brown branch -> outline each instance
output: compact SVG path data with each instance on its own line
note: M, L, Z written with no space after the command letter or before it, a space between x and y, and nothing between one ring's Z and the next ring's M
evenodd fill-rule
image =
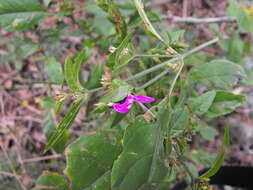
M52 155L41 157L31 158L27 159L23 159L22 162L25 163L37 162L45 160L54 159L63 158L63 156L59 154L54 154L56 155Z
M235 22L237 21L236 17L231 16L217 17L203 18L187 17L183 17L175 16L170 12L167 13L169 14L162 16L162 19L168 19L174 22L181 22L186 23L201 24L216 23L225 22Z

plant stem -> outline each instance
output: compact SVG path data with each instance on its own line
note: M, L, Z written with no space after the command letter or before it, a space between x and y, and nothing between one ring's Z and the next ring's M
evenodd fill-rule
M235 22L237 21L236 17L230 16L219 17L205 18L186 17L181 17L175 16L169 13L168 15L162 16L162 19L168 19L173 21L174 22L192 23L197 24L203 24L212 23L229 22Z
M206 47L219 41L218 37L215 38L198 46L192 49L178 57L173 58L160 64L154 66L150 68L136 74L135 75L123 80L127 82L141 77L146 75L152 72L157 70L166 65L168 65L177 61L181 59L183 59L192 54L197 52ZM104 89L104 87L99 87L101 88L96 88L88 91L88 93L93 93ZM161 76L165 75L167 70L166 70L160 74L163 75ZM152 78L152 82L151 84L156 81L154 81ZM180 65L182 66L181 63Z
M133 56L135 57L133 58L144 57L163 57L165 58L176 57L172 55L167 55L153 54L137 54Z
M158 75L152 79L148 81L148 82L141 86L137 88L136 87L136 91L139 91L151 85L156 82L162 77L167 74L170 70L170 68L168 68L166 69Z
M172 63L177 61L182 58L184 58L194 53L199 51L204 48L212 44L217 42L218 40L218 38L214 38L214 39L200 45L195 48L192 49L185 53L180 56L173 58L160 64L154 66L139 73L138 73L135 75L126 79L125 81L130 81L139 78L159 69L164 66Z

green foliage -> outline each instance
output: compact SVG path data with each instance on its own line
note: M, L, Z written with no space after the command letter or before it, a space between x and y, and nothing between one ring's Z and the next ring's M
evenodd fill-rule
M130 94L133 89L134 88L127 83L123 81L116 79L114 81L113 79L111 86L112 90L104 96L101 100L101 102L107 102L105 103L113 102L117 102L122 100L129 94Z
M0 22L5 29L8 30L22 30L30 28L35 24L41 19L48 15L48 14L44 8L39 3L37 0L11 0L5 1L7 0L1 0L0 3Z
M54 99L49 97L44 99L41 102L45 110L43 125L43 131L47 138L49 140L54 133L54 132L56 129L56 121L54 113L54 110L56 106L56 103ZM60 140L58 141L60 142L55 144L54 143L53 148L55 151L60 153L64 151L65 147L69 137L69 135L68 131L64 131Z
M198 178L202 179L209 178L216 174L221 166L222 166L223 161L225 156L226 150L226 148L230 145L230 141L229 130L228 128L225 128L224 136L223 138L223 142L220 153L217 155L215 160L212 166L206 173L203 174Z
M42 175L37 179L36 184L36 188L35 186L34 190L49 190L47 189L54 190L68 190L68 185L66 181L62 176L57 173L54 172L44 171Z
M64 76L62 70L61 64L58 62L57 61L55 57L49 57L47 60L46 64L45 62L45 72L46 72L48 76L50 81L57 84L63 84L64 78Z
M191 73L192 77L198 82L200 82L209 86L210 86L223 89L230 89L235 85L236 85L239 79L245 77L245 74L243 69L241 66L229 61L225 60L214 60L208 63L200 64L196 66L195 66Z
M88 59L85 49L75 56L74 60L69 57L66 58L64 67L65 77L66 81L68 85L72 91L76 91L82 89L82 87L79 80L79 73L81 65Z
M163 160L164 156L163 151L163 138L161 134L161 128L158 120L158 125L150 124L143 121L139 119L137 119L134 124L128 127L125 133L123 141L123 151L115 162L113 166L112 173L112 190L143 189L158 189L160 184L164 179L167 173L167 169Z
M240 30L240 32L246 33L250 33L253 34L253 27L252 22L253 24L253 18L246 10L246 9L241 6L237 1L238 0L229 0L230 3L228 8L227 11L228 15L231 16L236 16L237 20Z
M211 106L216 95L216 92L214 91L210 91L208 92L207 92L203 94L202 95L197 97L192 100L192 109L193 113L198 114L196 115L201 115L207 112L210 107Z
M45 146L45 150L48 150L61 141L64 137L67 130L71 127L73 122L79 111L80 107L82 103L82 100L78 100L72 105L68 112L64 117L60 123L59 123L54 132L50 137L49 141L46 147Z
M65 173L71 181L71 190L82 189L105 190L110 190L110 178L111 168L115 159L116 159L119 154L121 150L121 145L118 137L113 134L104 131L100 131L99 133L81 136L78 140L73 143L66 149L67 163L67 168L65 169Z
M230 113L237 107L241 105L245 102L245 97L241 95L236 95L230 92L224 91L217 91L216 94L215 99L214 97L213 103L210 107L206 115L208 118L213 118L218 116L223 115Z
M187 51L188 44L192 47L196 46L194 36L190 31L162 24L158 13L149 8L145 8L141 0L116 1L112 0L99 0L85 2L85 9L89 14L85 20L75 17L74 12L79 5L64 2L57 7L52 0L43 0L44 5L50 9L61 8L57 15L57 21L63 21L67 14L79 28L69 31L67 26L61 22L56 22L59 26L55 29L37 31L40 44L25 37L14 39L12 43L7 43L8 53L1 57L1 61L14 63L17 68L22 69L21 61L40 51L41 57L36 57L36 61L43 63L45 78L49 80L48 90L50 97L43 99L44 114L43 131L48 140L45 150L52 149L59 153L65 152L67 163L64 172L70 182L69 185L61 175L50 172L44 172L38 179L35 189L72 190L164 190L170 189L170 183L174 184L177 176L183 176L190 184L195 180L191 177L201 180L205 180L215 174L222 165L229 142L229 131L225 129L223 144L217 156L206 153L200 150L189 150L189 144L200 145L195 141L191 142L196 132L200 141L212 141L218 138L219 131L212 126L211 119L231 113L245 102L245 96L232 93L233 87L240 85L239 81L246 76L243 66L245 61L243 56L250 52L250 44L241 40L240 33L252 33L252 16L240 4L232 0L228 9L228 15L237 17L239 31L226 31L233 39L222 39L213 54L200 52L193 54L219 41L217 38ZM0 22L6 30L24 30L32 27L48 14L39 1L31 0L0 0ZM145 95L153 97L157 100L151 103L142 103L135 101L127 114L116 113L111 106L116 103L121 104L129 94L138 95ZM58 60L68 45L58 40L63 36L80 37L81 42L75 43L82 51L74 56L65 58L64 70ZM83 105L82 113L84 117L79 120L85 123L82 129L83 135L67 146L70 134L70 129ZM56 84L62 89L58 100L51 99L51 83ZM208 172L199 177L197 169L198 164L211 167ZM58 125L56 120L65 109L64 102L69 108ZM147 37L139 25L144 23L145 31L156 39ZM218 33L218 26L212 26L213 31ZM81 69L84 64L85 70L84 74ZM87 133L91 129L95 130L91 133ZM97 57L98 52L101 56Z

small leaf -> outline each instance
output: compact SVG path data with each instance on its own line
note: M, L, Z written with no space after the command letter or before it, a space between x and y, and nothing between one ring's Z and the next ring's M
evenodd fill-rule
M123 81L116 79L112 81L112 90L104 96L101 100L101 102L107 103L112 102L117 102L122 100L129 94L130 94L133 89L134 88L127 83Z
M216 174L222 165L222 163L223 163L226 151L226 150L224 149L228 147L230 143L228 142L230 141L229 138L229 130L226 126L223 139L223 143L221 149L221 151L217 156L212 166L206 173L203 174L198 178L202 179L209 178Z
M56 107L56 103L54 99L52 98L46 98L42 100L42 104L45 109L43 124L42 123L43 128L43 132L47 138L48 140L51 137L56 129L56 122L53 109ZM57 153L61 153L64 151L66 144L68 140L69 134L66 130L59 142L53 146L53 148Z
M120 139L114 135L103 131L101 131L95 134L89 134L81 136L78 140L71 144L66 150L67 163L67 167L64 172L67 175L71 182L71 190L75 190L79 189L86 190L110 190L110 180L111 168L114 161L120 153L121 149L119 142Z
M205 139L211 141L213 141L216 135L218 135L218 133L216 129L212 127L204 125L200 125L202 126L199 126L197 130L199 131L201 136Z
M242 105L245 101L245 96L240 95L236 95L230 92L226 91L216 91L216 95L213 101L213 103L210 107L208 111L206 112L205 116L210 119L215 117L231 113L237 107Z
M185 107L179 107L177 108L176 108L172 111L170 112L169 127L170 128L175 130L179 130L181 131L188 127L189 121L189 110Z
M37 179L35 188L33 189L36 190L68 190L68 185L66 181L62 176L57 173L54 172L44 171L42 175Z
M216 92L214 91L211 91L207 92L193 99L192 104L192 109L195 114L200 115L201 115L207 112L210 107L211 106L216 95Z
M209 85L218 88L226 89L230 89L232 87L237 84L238 80L244 77L245 77L245 73L242 67L241 66L229 61L225 60L214 60L208 63L200 64L196 65L191 72L191 74L197 82L201 82L207 85Z
M84 84L84 87L88 88L86 89L91 89L96 88L100 86L101 86L101 78L103 74L104 70L103 69L103 64L97 63L91 65L91 69L87 83Z
M64 67L65 77L66 80L68 85L71 90L76 91L82 88L82 87L79 80L79 73L81 65L88 59L88 57L85 50L84 50L79 53L78 53L74 59L73 61L70 57L68 57L66 58Z
M46 62L45 65L45 71L47 74L51 82L57 83L58 84L62 84L64 80L64 76L62 70L61 64L58 62L57 61L54 57L49 57Z
M0 0L0 22L5 29L8 30L24 30L29 28L36 24L37 22L49 14L46 11L37 0Z
M120 64L119 59L120 61L120 57L123 52L125 48L127 48L128 45L131 39L132 34L130 33L128 33L128 34L122 41L115 51L111 54L107 61L106 65L111 68L113 68L115 66L119 66Z
M48 143L45 148L45 151L49 150L52 147L56 144L63 138L66 131L67 130L71 127L74 120L78 113L80 108L83 101L82 100L78 100L78 101L74 103L68 111L68 112L61 121L54 132L51 136Z

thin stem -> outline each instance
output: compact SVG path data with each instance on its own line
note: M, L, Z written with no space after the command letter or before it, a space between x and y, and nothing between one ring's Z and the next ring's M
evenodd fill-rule
M63 156L59 154L53 154L55 155L51 155L42 157L38 157L34 158L24 159L22 160L24 164L25 163L29 163L43 161L43 160L56 159L63 158Z
M173 81L169 90L169 94L167 96L165 100L171 99L170 98L171 96L175 86L176 82L180 75L184 66L184 62L182 57L181 56L179 69L174 79L173 80Z
M225 22L235 22L237 21L236 17L232 16L217 17L205 18L186 17L181 17L175 16L170 13L167 14L169 15L162 16L162 19L168 19L173 21L174 22L181 22L186 23L201 24L216 23Z
M156 82L162 77L167 74L170 70L170 68L168 68L166 69L158 75L152 79L147 82L143 85L137 88L136 87L136 91L139 91L146 88Z
M219 38L217 37L200 45L194 48L183 54L182 53L182 58L185 58L190 55L201 50L202 49L215 43L219 41Z
M138 54L134 55L134 58L145 57L165 57L163 58L177 57L174 55L168 55L154 54Z

